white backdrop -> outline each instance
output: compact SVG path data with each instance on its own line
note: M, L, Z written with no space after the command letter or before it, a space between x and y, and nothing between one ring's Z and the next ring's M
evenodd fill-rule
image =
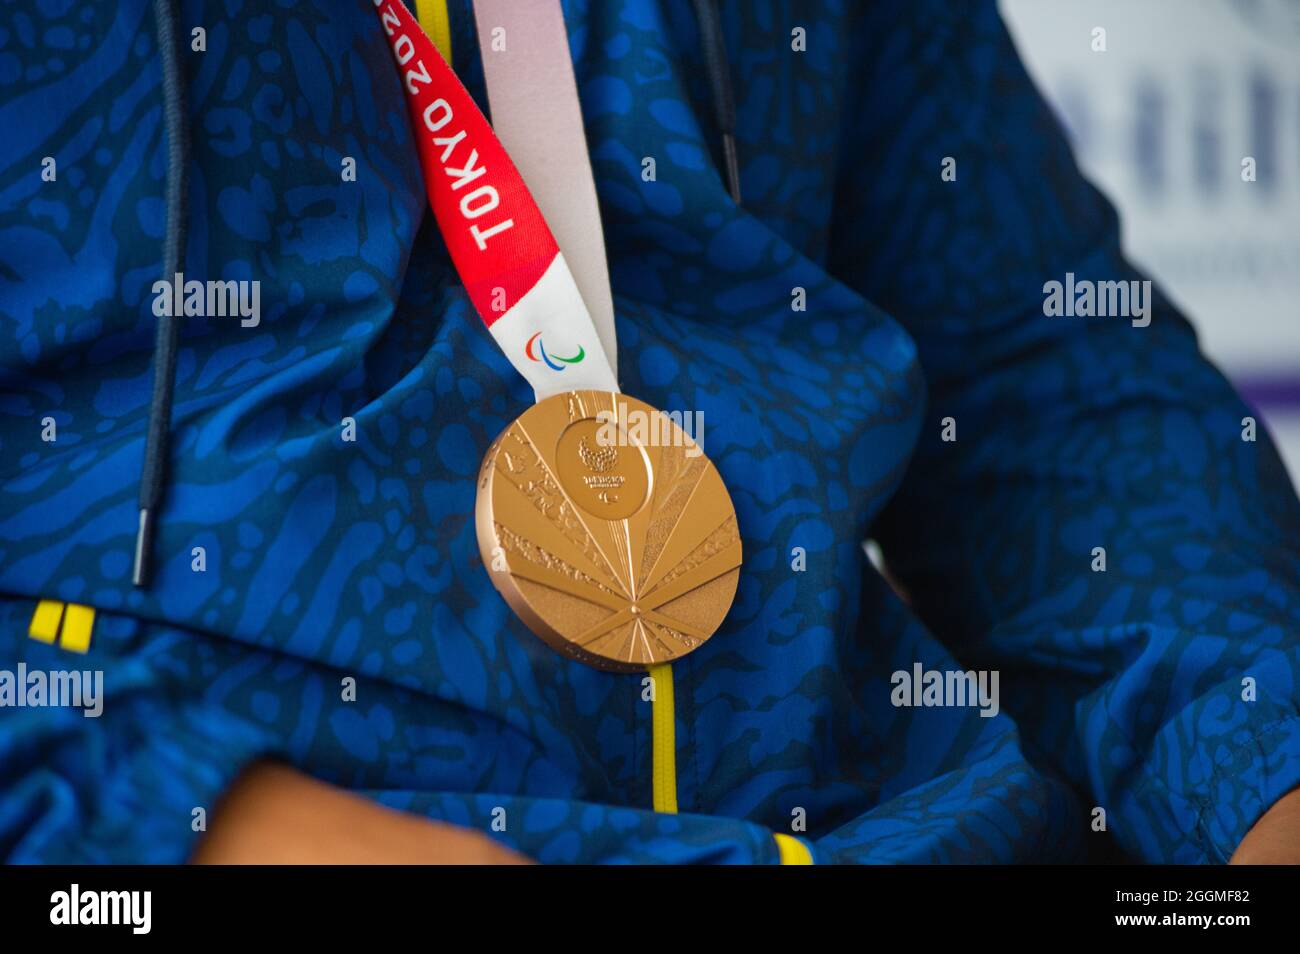
M1064 122L1084 171L1120 209L1126 252L1158 281L1196 325L1204 348L1257 408L1280 443L1293 480L1300 478L1300 0L1000 0L1001 10L1027 68ZM1256 182L1242 182L1242 160L1255 159ZM1094 52L1094 29L1105 29L1106 52Z

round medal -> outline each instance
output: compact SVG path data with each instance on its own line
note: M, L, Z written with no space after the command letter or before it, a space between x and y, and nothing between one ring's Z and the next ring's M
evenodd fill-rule
M617 392L578 390L553 395L530 408L507 428L489 448L481 468L476 505L477 532L482 558L497 589L532 631L555 650L602 669L628 672L671 661L698 647L719 628L734 599L743 554L734 507L719 474L698 445L671 418L640 401Z

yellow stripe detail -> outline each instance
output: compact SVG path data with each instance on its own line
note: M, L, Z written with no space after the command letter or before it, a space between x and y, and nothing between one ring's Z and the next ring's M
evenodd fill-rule
M773 833L779 852L781 865L813 865L814 863L810 850L804 842L793 836L781 833Z
M89 648L95 616L95 610L87 606L71 603L67 605L60 643L61 647L72 652L86 653Z
M448 64L452 63L451 35L448 10L446 0L416 0L416 9L418 22Z
M663 664L648 668L653 688L652 717L652 777L653 807L656 812L677 814L677 802L675 762L675 735L673 683L671 665Z
M61 601L45 600L40 600L34 612L29 628L29 636L34 639L47 644L53 644L58 634L59 626L63 616L64 605Z

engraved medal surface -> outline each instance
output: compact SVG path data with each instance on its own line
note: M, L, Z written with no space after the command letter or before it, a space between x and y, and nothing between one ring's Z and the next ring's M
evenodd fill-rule
M531 407L500 435L485 455L478 484L476 514L479 549L494 585L533 632L555 650L602 669L630 672L675 659L702 645L721 624L734 599L743 554L734 507L715 467L675 422L643 402L619 393L581 389L557 394Z

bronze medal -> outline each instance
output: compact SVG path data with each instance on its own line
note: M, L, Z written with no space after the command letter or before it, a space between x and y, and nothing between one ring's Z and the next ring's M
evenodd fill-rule
M559 393L537 403L509 425L489 448L481 468L476 501L477 534L482 558L494 585L527 626L551 648L603 670L632 671L672 661L698 647L720 627L734 599L743 555L735 511L721 477L698 445L673 420L640 401L617 392L582 390Z
M692 438L665 414L618 392L613 332L603 344L563 254L522 177L470 95L400 0L374 0L401 76L430 207L467 294L492 338L540 398L490 446L481 469L476 506L477 535L483 560L497 589L531 630L553 649L604 670L631 671L669 662L699 646L719 628L734 599L742 559L735 509L718 473Z

